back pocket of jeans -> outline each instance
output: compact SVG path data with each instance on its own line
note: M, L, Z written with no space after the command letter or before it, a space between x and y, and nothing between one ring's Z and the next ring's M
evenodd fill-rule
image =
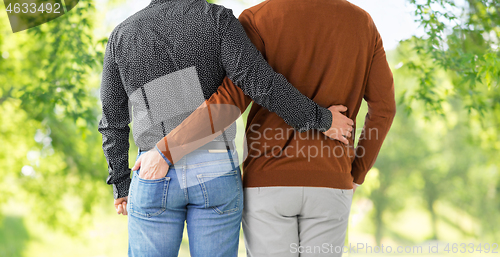
M165 177L158 179L151 180L139 178L138 174L135 173L131 184L129 198L129 207L132 215L149 218L150 217L159 215L166 210L167 193L170 179L169 177Z
M221 172L207 173L196 175L204 196L206 208L212 208L217 214L225 214L239 211L242 207L242 198L243 194L240 175L238 169L227 172Z

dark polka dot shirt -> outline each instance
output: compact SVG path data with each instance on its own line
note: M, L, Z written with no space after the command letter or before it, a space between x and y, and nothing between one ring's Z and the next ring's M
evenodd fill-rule
M114 199L127 196L130 182L130 171L128 161L129 139L129 123L133 120L132 127L134 141L141 150L148 150L178 125L199 105L217 91L226 75L258 104L278 114L288 124L300 131L331 128L332 114L325 108L319 106L296 89L280 74L275 73L248 38L243 28L230 9L201 0L153 0L150 5L130 17L115 28L111 34L106 48L100 93L102 105L102 117L97 128L103 137L103 148L108 164L109 175L106 182L113 186ZM234 128L227 132L229 139L234 139Z

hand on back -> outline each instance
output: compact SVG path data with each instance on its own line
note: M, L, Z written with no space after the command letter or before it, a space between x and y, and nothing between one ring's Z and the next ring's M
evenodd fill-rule
M329 130L322 132L327 136L334 139L338 140L348 145L349 143L347 138L351 137L354 123L351 119L344 115L343 112L347 111L347 107L340 105L333 105L328 108L332 114L332 124Z

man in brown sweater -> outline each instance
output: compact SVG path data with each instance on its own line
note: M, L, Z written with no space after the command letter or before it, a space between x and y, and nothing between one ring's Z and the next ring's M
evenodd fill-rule
M279 117L256 104L252 105L247 122L246 137L249 148L248 157L244 162L243 178L245 197L245 207L243 215L243 226L248 256L341 256L353 192L357 184L362 184L367 173L373 165L395 115L396 109L392 74L387 62L382 40L370 15L358 7L344 0L269 0L243 11L239 18L248 36L275 70L285 76L298 90L321 106L344 105L348 110L337 107L355 122L363 98L368 102L368 112L357 148L353 148L354 131L348 139L349 144L334 140L315 130L300 133L294 130ZM210 109L210 115L202 118L206 110L194 113L157 145L160 150L172 163L196 147L192 145L190 150L186 145L203 137L208 141L227 126L247 108L252 100L227 78L219 90L202 106ZM204 126L210 126L209 133L193 133L197 129L202 130ZM224 107L228 105L238 106L239 111Z

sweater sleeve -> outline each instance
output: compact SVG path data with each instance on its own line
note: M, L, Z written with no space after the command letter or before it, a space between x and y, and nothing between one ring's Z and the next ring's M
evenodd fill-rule
M369 73L368 80L364 94L364 98L367 102L368 108L368 112L366 116L362 134L359 140L356 150L356 156L352 165L351 175L353 175L354 183L361 184L363 183L366 175L374 164L383 142L389 130L395 115L396 111L393 76L388 64L383 46L382 40L378 32L376 32L375 49L372 64Z
M248 96L244 95L241 89L237 87L226 77L223 83L214 94L199 107L178 126L165 137L156 144L156 148L162 153L167 162L174 163L190 152L211 141L218 136L232 124L246 109L251 102L251 100Z

